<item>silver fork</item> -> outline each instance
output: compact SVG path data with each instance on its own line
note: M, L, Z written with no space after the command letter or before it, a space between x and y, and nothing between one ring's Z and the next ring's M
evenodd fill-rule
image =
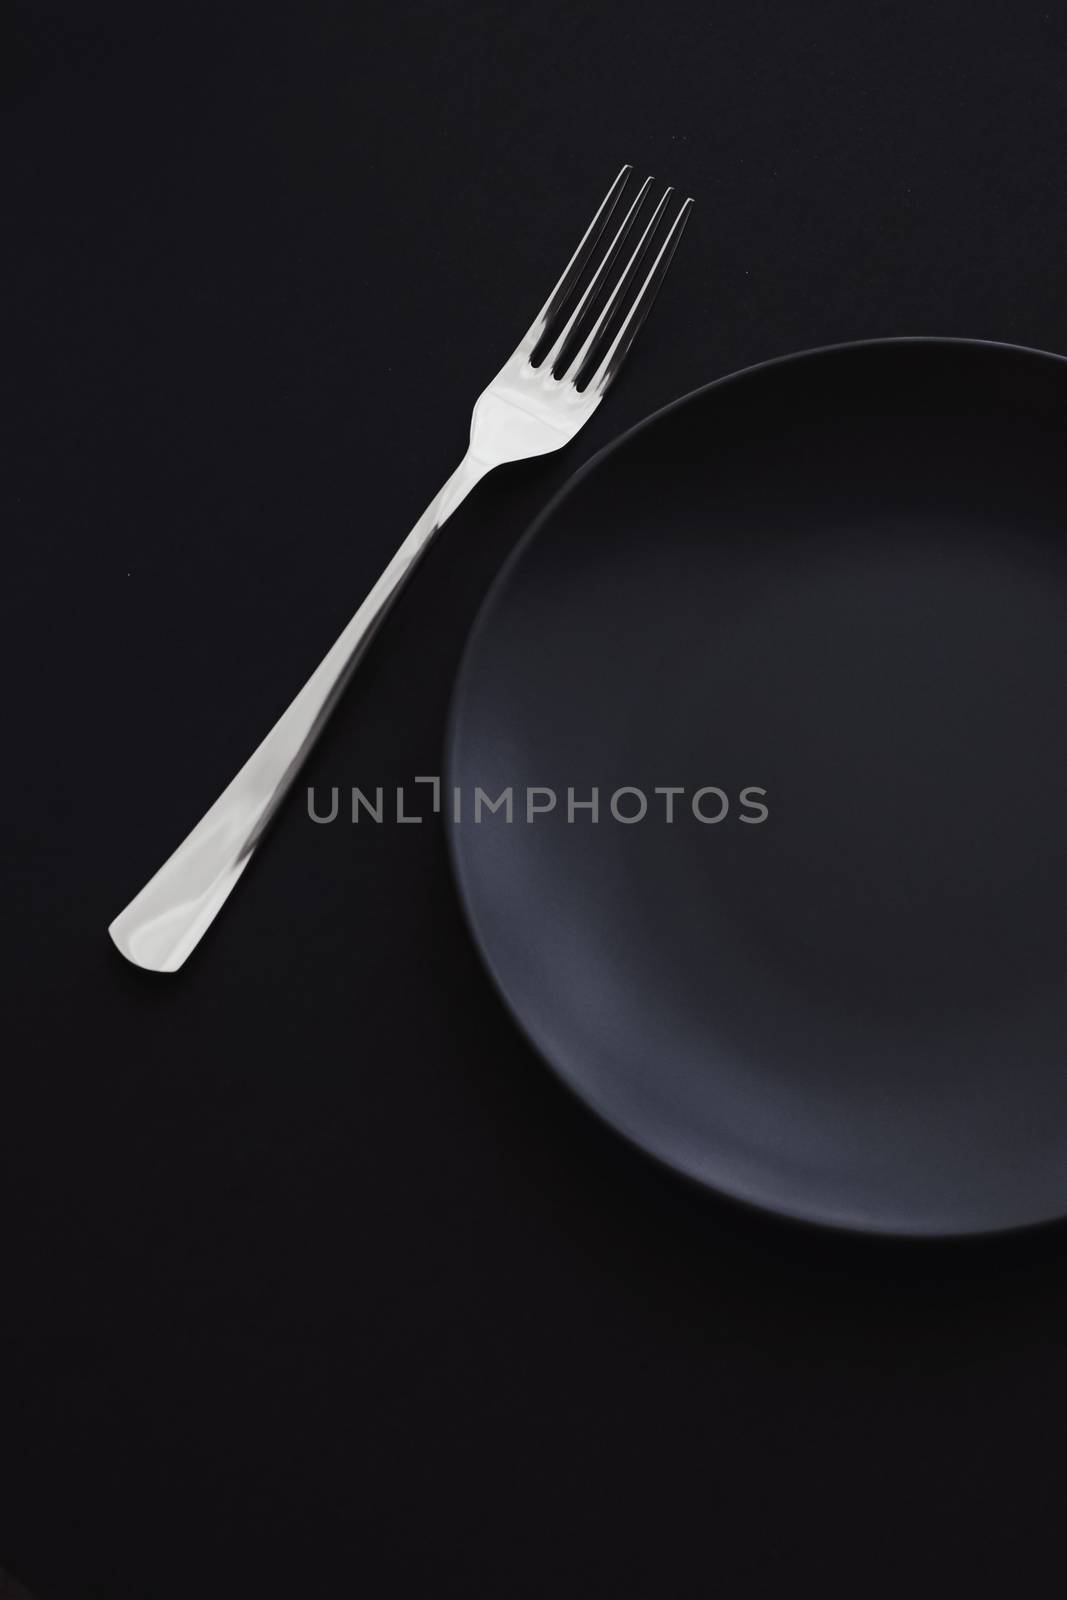
M616 263L644 205L652 180L647 179L629 206L600 263L572 307L578 287L626 187L632 168L626 165L615 180L563 274L517 348L474 405L467 453L401 545L336 642L283 715L193 831L113 922L108 931L120 951L134 964L163 973L177 970L194 949L238 881L378 627L432 539L479 480L497 465L556 451L570 441L598 407L644 319L680 239L693 200L685 199L664 235L662 225L672 190L662 196L621 272L614 277ZM647 270L635 294L626 299L647 263Z

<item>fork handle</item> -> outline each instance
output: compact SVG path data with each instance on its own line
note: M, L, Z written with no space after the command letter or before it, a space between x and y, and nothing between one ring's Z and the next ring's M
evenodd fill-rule
M205 933L241 876L273 816L299 772L372 638L422 555L446 520L491 466L469 451L400 546L333 646L260 745L186 839L111 924L108 931L119 950L134 964L154 971L173 972L181 966Z

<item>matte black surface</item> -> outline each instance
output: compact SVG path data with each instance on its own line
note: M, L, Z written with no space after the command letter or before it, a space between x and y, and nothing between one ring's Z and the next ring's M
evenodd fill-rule
M449 767L455 862L475 933L512 1012L563 1078L625 1135L686 1175L776 1211L841 1226L911 1234L966 1234L1043 1222L1067 1212L1067 367L1061 359L991 345L907 341L845 347L775 362L707 389L633 432L584 472L532 532L486 600L458 684Z
M557 1085L499 1003L465 930L439 826L314 827L296 802L181 979L152 981L116 956L105 925L210 801L311 668L463 448L469 399L511 347L611 175L628 159L698 197L669 281L614 393L572 451L483 483L438 544L369 656L308 771L315 787L404 783L439 769L453 676L473 617L506 555L557 488L612 436L710 377L815 344L909 332L979 336L1067 352L1066 19L1057 6L969 0L623 4L110 4L21 3L4 52L3 446L4 894L0 1076L0 1564L41 1600L461 1596L464 1600L786 1594L803 1578L851 1597L978 1589L1039 1593L1061 1568L1062 1441L1067 1424L1067 1241L1063 1230L949 1249L820 1236L722 1203L639 1158Z

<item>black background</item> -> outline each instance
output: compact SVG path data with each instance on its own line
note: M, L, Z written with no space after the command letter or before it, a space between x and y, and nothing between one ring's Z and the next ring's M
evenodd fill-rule
M1067 1240L1059 1229L994 1245L919 1249L822 1236L745 1213L680 1186L613 1140L540 1067L493 995L462 925L439 827L315 828L294 804L209 938L179 978L156 979L121 962L104 926L200 814L309 671L462 450L470 401L510 348L623 159L694 194L699 204L659 305L610 401L567 454L508 470L481 486L431 554L327 732L307 774L314 785L389 784L439 770L450 685L465 635L490 579L547 495L612 434L696 383L794 347L901 332L973 335L1067 351L1066 22L1056 6L939 4L327 5L20 8L6 62L5 319L5 998L0 1100L0 1559L44 1599L308 1594L513 1596L765 1594L807 1581L866 1595L1010 1581L1058 1555L1059 1443L1067 1418Z

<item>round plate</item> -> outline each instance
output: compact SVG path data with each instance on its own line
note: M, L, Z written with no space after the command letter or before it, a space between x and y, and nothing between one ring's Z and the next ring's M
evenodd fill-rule
M748 1203L825 1224L890 1233L952 1235L1015 1228L1067 1214L1067 363L1053 355L972 341L907 339L834 347L772 362L701 389L630 432L577 475L526 536L485 601L456 685L448 758L454 871L476 941L507 1005L548 1064L609 1124L677 1171Z

